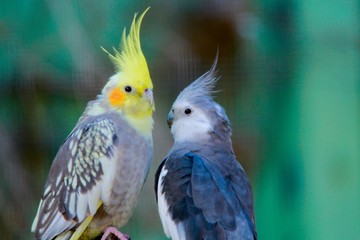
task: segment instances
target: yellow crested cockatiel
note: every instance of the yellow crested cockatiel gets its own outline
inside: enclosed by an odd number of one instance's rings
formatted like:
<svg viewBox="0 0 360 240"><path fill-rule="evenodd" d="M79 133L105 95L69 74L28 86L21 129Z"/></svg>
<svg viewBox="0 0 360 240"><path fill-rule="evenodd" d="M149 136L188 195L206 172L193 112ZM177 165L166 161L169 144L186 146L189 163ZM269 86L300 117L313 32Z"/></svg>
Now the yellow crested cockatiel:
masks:
<svg viewBox="0 0 360 240"><path fill-rule="evenodd" d="M127 223L136 205L141 190L148 174L152 160L153 150L152 132L153 126L152 112L154 111L153 86L146 61L141 49L140 40L140 25L147 10L137 18L135 14L128 36L124 30L120 47L120 51L115 50L114 56L108 53L117 70L115 75L111 77L98 97L94 100L89 102L84 112L73 130L61 146L53 162L45 185L44 190L32 228L36 239L92 239L102 234L103 240L112 234L123 240L129 237L116 230Z"/></svg>

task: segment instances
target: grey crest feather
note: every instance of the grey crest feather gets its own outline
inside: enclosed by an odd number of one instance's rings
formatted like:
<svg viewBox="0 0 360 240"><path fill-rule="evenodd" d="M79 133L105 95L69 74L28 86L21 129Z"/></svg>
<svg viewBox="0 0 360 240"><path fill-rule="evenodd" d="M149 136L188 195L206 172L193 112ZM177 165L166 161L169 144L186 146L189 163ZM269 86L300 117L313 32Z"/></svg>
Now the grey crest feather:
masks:
<svg viewBox="0 0 360 240"><path fill-rule="evenodd" d="M205 73L193 82L182 91L178 96L176 100L177 101L183 101L196 102L201 99L206 100L212 100L212 94L217 91L214 91L214 90L216 83L219 78L220 77L216 76L217 70L216 68L218 59L218 55L216 55L215 59L211 68Z"/></svg>

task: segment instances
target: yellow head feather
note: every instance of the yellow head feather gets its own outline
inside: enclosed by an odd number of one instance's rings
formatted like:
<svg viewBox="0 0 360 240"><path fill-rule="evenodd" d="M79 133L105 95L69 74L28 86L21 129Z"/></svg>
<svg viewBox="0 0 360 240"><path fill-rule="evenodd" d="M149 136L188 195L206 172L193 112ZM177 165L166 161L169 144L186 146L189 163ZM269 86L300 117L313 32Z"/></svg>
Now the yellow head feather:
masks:
<svg viewBox="0 0 360 240"><path fill-rule="evenodd" d="M126 29L124 29L120 46L120 50L114 49L115 53L114 55L103 49L107 53L109 54L110 59L116 67L117 73L109 79L102 92L103 98L108 104L107 106L121 114L130 125L147 137L151 137L152 127L153 126L152 113L155 109L153 101L153 86L146 61L141 49L140 40L140 28L143 17L149 8L147 8L139 17L135 14L129 33L126 36ZM106 111L106 109L94 108L93 114L98 114L101 112Z"/></svg>
<svg viewBox="0 0 360 240"><path fill-rule="evenodd" d="M143 54L141 49L140 38L140 28L142 20L144 16L150 7L149 7L137 18L137 14L134 15L133 21L128 35L126 37L126 28L124 29L120 46L120 52L114 48L115 55L113 55L103 48L102 49L109 55L110 59L114 64L117 71L121 73L121 75L128 79L132 80L133 84L145 85L152 89L152 84L146 60Z"/></svg>

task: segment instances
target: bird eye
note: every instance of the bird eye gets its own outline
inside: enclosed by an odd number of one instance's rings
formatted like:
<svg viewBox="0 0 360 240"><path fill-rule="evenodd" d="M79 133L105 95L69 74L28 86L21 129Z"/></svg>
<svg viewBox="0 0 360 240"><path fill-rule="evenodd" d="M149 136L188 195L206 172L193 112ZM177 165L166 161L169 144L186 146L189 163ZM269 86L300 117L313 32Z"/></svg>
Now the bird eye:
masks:
<svg viewBox="0 0 360 240"><path fill-rule="evenodd" d="M191 114L192 110L191 112L191 109L187 108L184 110L184 113L188 115Z"/></svg>
<svg viewBox="0 0 360 240"><path fill-rule="evenodd" d="M132 90L133 89L129 86L126 86L125 89L126 92L131 92Z"/></svg>

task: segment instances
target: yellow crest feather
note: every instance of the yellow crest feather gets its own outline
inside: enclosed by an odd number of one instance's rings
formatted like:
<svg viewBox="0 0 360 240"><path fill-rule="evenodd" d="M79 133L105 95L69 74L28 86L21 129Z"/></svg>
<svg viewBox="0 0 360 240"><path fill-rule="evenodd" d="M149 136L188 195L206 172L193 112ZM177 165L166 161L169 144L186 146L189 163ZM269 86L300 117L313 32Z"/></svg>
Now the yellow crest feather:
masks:
<svg viewBox="0 0 360 240"><path fill-rule="evenodd" d="M140 28L142 20L144 16L150 7L149 7L137 18L137 13L135 14L131 25L130 30L128 35L126 35L126 28L124 29L121 42L119 51L114 48L115 55L108 52L108 51L101 47L109 56L110 60L114 63L116 70L134 81L146 82L152 86L149 72L146 60L143 54L141 49L140 38Z"/></svg>

